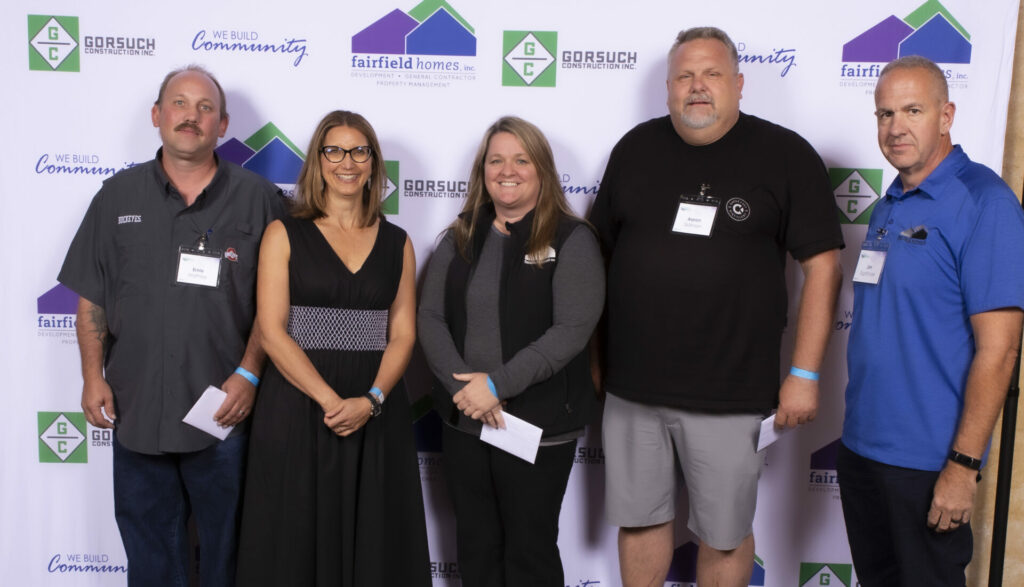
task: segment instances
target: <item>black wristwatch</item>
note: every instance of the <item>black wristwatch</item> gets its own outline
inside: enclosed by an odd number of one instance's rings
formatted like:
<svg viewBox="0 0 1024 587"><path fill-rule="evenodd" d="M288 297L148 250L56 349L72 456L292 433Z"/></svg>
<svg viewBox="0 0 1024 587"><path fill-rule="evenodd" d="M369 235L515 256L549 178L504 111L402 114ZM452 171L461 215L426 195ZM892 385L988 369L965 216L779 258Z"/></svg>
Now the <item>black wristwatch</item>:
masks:
<svg viewBox="0 0 1024 587"><path fill-rule="evenodd" d="M982 461L951 449L947 459L973 470L978 471L976 481L980 483L982 478L980 471L982 466Z"/></svg>
<svg viewBox="0 0 1024 587"><path fill-rule="evenodd" d="M371 404L371 417L375 417L380 415L382 411L382 405L376 396L372 391L368 391L365 395L369 400Z"/></svg>

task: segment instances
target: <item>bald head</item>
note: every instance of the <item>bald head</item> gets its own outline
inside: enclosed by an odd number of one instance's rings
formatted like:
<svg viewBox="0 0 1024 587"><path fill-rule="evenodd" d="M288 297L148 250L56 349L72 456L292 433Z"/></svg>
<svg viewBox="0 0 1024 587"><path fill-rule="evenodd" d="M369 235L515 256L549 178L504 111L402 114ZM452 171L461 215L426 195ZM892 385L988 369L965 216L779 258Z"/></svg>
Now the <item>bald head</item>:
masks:
<svg viewBox="0 0 1024 587"><path fill-rule="evenodd" d="M914 55L899 58L888 63L881 72L875 92L877 97L878 91L887 75L894 72L910 70L919 70L926 74L927 83L929 88L929 93L934 95L936 102L943 103L950 101L947 81L944 72L932 61L922 56Z"/></svg>
<svg viewBox="0 0 1024 587"><path fill-rule="evenodd" d="M166 75L161 84L158 91L158 96L154 104L159 106L163 98L172 79L181 74L191 72L200 74L208 78L216 88L220 102L220 119L225 121L228 117L225 94L219 82L213 74L203 67L195 64L192 64L187 66L173 70Z"/></svg>

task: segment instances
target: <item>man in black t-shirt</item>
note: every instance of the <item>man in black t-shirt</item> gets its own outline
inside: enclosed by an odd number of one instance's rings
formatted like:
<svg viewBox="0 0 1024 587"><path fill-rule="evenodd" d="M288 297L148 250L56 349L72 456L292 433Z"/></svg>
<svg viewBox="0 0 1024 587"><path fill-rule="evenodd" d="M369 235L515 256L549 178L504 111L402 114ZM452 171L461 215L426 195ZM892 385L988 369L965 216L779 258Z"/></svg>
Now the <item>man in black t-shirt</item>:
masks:
<svg viewBox="0 0 1024 587"><path fill-rule="evenodd" d="M748 585L754 556L752 526L761 459L754 449L761 418L777 407L776 427L794 427L815 418L818 399L818 370L823 359L841 279L838 250L843 243L826 168L811 146L794 132L738 111L743 83L735 47L724 31L708 27L682 31L670 51L667 83L669 115L640 124L623 137L612 152L590 219L599 232L608 262L608 295L603 339L605 407L604 438L607 477L606 510L610 521L620 527L620 561L624 586L662 584L671 565L677 463L685 478L690 506L688 527L699 537L698 584ZM787 252L801 265L804 275L791 371L779 386L780 343L788 306L784 272Z"/></svg>

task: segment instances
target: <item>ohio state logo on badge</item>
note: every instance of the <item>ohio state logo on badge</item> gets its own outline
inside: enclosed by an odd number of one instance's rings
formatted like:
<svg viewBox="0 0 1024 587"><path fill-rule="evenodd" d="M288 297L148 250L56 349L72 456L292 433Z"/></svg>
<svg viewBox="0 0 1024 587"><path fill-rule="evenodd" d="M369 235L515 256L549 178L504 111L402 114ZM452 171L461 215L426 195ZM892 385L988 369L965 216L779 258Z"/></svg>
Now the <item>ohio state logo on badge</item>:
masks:
<svg viewBox="0 0 1024 587"><path fill-rule="evenodd" d="M730 218L738 222L744 221L750 217L750 206L744 199L736 197L727 201L726 206L726 210Z"/></svg>
<svg viewBox="0 0 1024 587"><path fill-rule="evenodd" d="M224 258L228 260L236 263L238 259L238 255L235 249L231 247L228 247L224 254Z"/></svg>

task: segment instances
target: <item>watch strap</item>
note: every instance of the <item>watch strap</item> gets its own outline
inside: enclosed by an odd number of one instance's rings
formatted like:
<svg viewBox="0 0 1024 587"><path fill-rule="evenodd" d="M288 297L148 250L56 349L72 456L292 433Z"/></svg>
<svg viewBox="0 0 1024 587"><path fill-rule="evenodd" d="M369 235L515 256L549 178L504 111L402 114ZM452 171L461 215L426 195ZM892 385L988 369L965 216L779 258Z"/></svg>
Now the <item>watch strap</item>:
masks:
<svg viewBox="0 0 1024 587"><path fill-rule="evenodd" d="M382 404L376 396L372 391L368 391L363 395L371 402L371 417L375 417L381 414L382 408Z"/></svg>
<svg viewBox="0 0 1024 587"><path fill-rule="evenodd" d="M982 467L982 461L959 452L955 450L950 450L948 457L949 460L979 472Z"/></svg>

